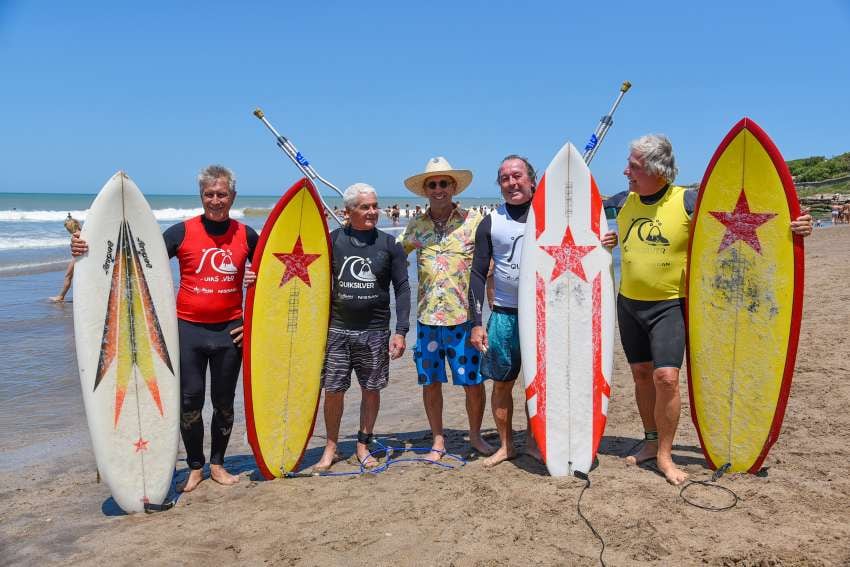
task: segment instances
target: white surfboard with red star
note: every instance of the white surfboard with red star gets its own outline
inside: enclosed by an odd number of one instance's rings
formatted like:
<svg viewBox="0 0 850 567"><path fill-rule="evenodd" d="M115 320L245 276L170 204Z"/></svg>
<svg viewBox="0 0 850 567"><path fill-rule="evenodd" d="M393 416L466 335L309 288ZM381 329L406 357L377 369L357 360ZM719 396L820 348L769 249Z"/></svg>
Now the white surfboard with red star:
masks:
<svg viewBox="0 0 850 567"><path fill-rule="evenodd" d="M519 328L526 396L532 431L551 476L567 476L578 472L587 473L592 467L605 426L611 390L615 313L615 300L611 253L599 242L608 229L599 191L581 154L568 142L553 159L537 187L525 229L520 271L519 294Z"/></svg>
<svg viewBox="0 0 850 567"><path fill-rule="evenodd" d="M76 260L74 279L74 325L77 355L84 403L98 469L118 505L128 513L164 504L169 494L177 453L180 402L178 336L173 281L168 256L158 223L140 190L124 172L117 172L102 188L88 212L81 236L88 244L90 252Z"/></svg>

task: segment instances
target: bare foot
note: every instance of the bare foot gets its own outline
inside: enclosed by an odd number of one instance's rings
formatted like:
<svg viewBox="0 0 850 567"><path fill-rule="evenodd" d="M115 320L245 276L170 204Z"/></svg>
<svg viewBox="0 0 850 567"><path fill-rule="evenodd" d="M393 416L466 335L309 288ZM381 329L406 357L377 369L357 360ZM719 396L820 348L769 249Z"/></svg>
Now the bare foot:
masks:
<svg viewBox="0 0 850 567"><path fill-rule="evenodd" d="M485 441L482 437L478 436L476 439L470 438L470 445L473 450L484 456L489 456L493 454L496 450L495 448Z"/></svg>
<svg viewBox="0 0 850 567"><path fill-rule="evenodd" d="M445 453L445 450L437 447L432 447L430 452L424 457L427 461L436 462L440 461Z"/></svg>
<svg viewBox="0 0 850 567"><path fill-rule="evenodd" d="M56 303L60 303L64 302L64 297L60 296L53 296L48 298L49 300L50 301Z"/></svg>
<svg viewBox="0 0 850 567"><path fill-rule="evenodd" d="M379 463L370 453L367 446L358 442L356 446L355 454L358 462L364 469L371 469L377 467Z"/></svg>
<svg viewBox="0 0 850 567"><path fill-rule="evenodd" d="M513 447L507 448L502 446L492 455L482 462L483 466L488 467L493 467L507 460L510 460L516 457L516 453Z"/></svg>
<svg viewBox="0 0 850 567"><path fill-rule="evenodd" d="M231 474L221 465L210 464L210 477L219 484L227 486L233 485L239 482L239 477Z"/></svg>
<svg viewBox="0 0 850 567"><path fill-rule="evenodd" d="M202 469L191 469L186 481L176 487L178 492L187 493L193 491L203 480L203 473Z"/></svg>
<svg viewBox="0 0 850 567"><path fill-rule="evenodd" d="M530 456L539 462L543 463L543 458L539 448L533 436L529 432L526 436L526 444L523 453Z"/></svg>
<svg viewBox="0 0 850 567"><path fill-rule="evenodd" d="M324 472L329 470L332 465L342 460L342 458L336 451L336 447L331 447L326 445L321 458L313 467L314 472Z"/></svg>
<svg viewBox="0 0 850 567"><path fill-rule="evenodd" d="M658 468L664 475L668 483L677 486L681 485L688 477L687 473L676 466L671 459L667 459L659 458L658 463Z"/></svg>
<svg viewBox="0 0 850 567"><path fill-rule="evenodd" d="M651 442L646 442L638 453L625 457L626 464L635 465L640 465L656 458L657 450L657 443Z"/></svg>

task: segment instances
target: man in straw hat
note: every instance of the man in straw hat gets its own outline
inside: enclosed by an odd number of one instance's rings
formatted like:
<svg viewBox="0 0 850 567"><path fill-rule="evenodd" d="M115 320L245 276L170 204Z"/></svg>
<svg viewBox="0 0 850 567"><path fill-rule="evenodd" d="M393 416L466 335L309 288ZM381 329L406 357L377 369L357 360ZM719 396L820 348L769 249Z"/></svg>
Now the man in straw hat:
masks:
<svg viewBox="0 0 850 567"><path fill-rule="evenodd" d="M447 361L452 370L453 384L464 386L469 424L469 438L472 449L487 456L494 450L482 439L480 431L485 405L485 392L479 370L480 355L469 343L470 326L468 297L469 277L476 229L482 218L479 212L462 208L451 200L469 186L473 176L470 170L455 170L444 157L434 157L427 162L424 172L407 178L404 183L410 191L429 200L429 205L425 212L411 221L398 239L407 253L417 249L418 287L417 341L414 352L419 384L423 387L423 402L433 437L432 451L425 457L436 462L445 452L442 418L443 399L441 385L448 381L445 366Z"/></svg>

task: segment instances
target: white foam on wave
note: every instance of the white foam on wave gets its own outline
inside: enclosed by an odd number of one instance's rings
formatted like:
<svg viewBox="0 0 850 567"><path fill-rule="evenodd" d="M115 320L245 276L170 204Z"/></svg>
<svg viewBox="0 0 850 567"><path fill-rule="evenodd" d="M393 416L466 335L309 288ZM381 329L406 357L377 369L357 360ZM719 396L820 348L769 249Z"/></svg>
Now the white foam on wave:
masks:
<svg viewBox="0 0 850 567"><path fill-rule="evenodd" d="M86 210L59 211L47 210L21 210L13 209L11 210L0 210L0 222L4 221L41 222L48 222L57 221L61 222L65 220L69 212L73 218L83 221L86 215Z"/></svg>
<svg viewBox="0 0 850 567"><path fill-rule="evenodd" d="M53 260L38 262L23 263L0 265L0 276L10 276L61 270L68 264L69 259L63 260Z"/></svg>
<svg viewBox="0 0 850 567"><path fill-rule="evenodd" d="M31 249L68 248L70 244L70 239L68 236L62 237L22 236L0 236L0 251Z"/></svg>
<svg viewBox="0 0 850 567"><path fill-rule="evenodd" d="M0 222L62 222L66 219L69 212L73 218L82 221L86 220L88 210L57 211L53 210L13 210L0 210ZM167 208L152 210L157 221L174 221L187 219L202 214L204 209L199 208ZM234 218L244 218L244 209L231 209L230 216Z"/></svg>

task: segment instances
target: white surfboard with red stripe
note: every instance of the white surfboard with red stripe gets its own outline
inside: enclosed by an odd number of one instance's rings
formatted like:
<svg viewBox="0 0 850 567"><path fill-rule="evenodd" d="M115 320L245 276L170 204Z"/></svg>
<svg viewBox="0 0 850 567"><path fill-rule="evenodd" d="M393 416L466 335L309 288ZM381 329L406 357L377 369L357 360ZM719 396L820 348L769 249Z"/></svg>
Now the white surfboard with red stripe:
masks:
<svg viewBox="0 0 850 567"><path fill-rule="evenodd" d="M608 229L599 191L581 154L568 142L553 159L538 185L525 229L519 281L519 331L527 402L532 431L551 476L569 476L577 471L587 473L592 466L605 426L611 389L615 316L615 298L611 254L599 241Z"/></svg>

